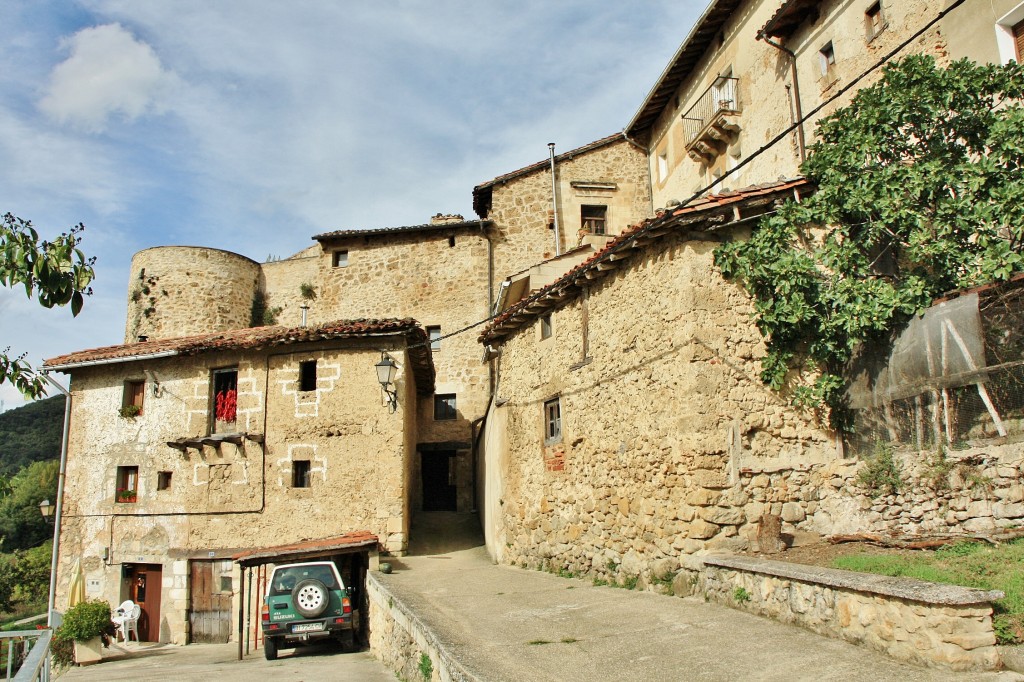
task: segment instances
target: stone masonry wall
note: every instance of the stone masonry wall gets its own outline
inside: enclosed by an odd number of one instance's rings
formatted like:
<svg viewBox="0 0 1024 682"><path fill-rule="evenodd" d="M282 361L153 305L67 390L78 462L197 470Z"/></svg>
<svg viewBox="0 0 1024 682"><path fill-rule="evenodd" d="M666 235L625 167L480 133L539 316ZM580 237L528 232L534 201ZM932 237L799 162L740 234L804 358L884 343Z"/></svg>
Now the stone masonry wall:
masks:
<svg viewBox="0 0 1024 682"><path fill-rule="evenodd" d="M401 554L407 542L408 520L404 506L408 483L406 474L408 425L415 422L404 401L393 415L382 405L373 365L378 360L381 341L348 341L343 349L311 346L285 353L221 353L77 370L72 381L73 406L57 596L57 608L64 608L71 562L81 556L87 583L97 586L89 595L117 604L127 596L121 578L121 563L162 564L161 641L185 643L188 637L188 559L229 559L235 551L365 530L377 534L384 549ZM211 368L238 367L238 431L265 435L265 443L246 441L180 451L165 444L171 440L208 435ZM144 379L143 366L160 377L159 397L147 382L142 414L132 420L119 417L124 379ZM137 503L116 503L117 466L138 466ZM316 391L297 392L299 360L317 360ZM312 480L309 488L292 487L292 463L309 460ZM170 472L168 489L157 490L157 473ZM404 352L392 345L391 355L404 367ZM402 369L398 388L404 391L411 378Z"/></svg>
<svg viewBox="0 0 1024 682"><path fill-rule="evenodd" d="M652 129L649 161L655 207L666 206L670 200L683 201L741 162L794 123L795 107L789 56L755 37L778 8L778 3L750 0L739 7L723 28L721 45L712 47L698 63L676 93L678 104L666 108ZM852 3L842 0L821 2L817 21L805 20L783 44L796 53L801 107L805 115L827 100L943 10L946 4L933 0L910 0L882 3L885 29L868 40L864 13L870 3ZM723 147L723 152L710 164L698 163L687 156L684 116L720 75L736 76L741 113L732 120L741 128L739 134ZM732 175L715 189L743 187L797 175L800 161L795 131ZM959 44L949 45L942 29L931 29L898 56L916 53L932 54L942 62L966 53L990 55L991 51L980 53L972 48L973 43L991 42L991 26L963 38ZM814 141L816 121L850 102L857 89L868 86L882 75L878 69L803 125L808 146ZM988 3L978 1L962 6L947 18L944 25L976 20L977 14L992 15ZM831 42L836 60L826 74L822 71L820 50ZM665 155L667 168L661 168L657 157Z"/></svg>
<svg viewBox="0 0 1024 682"><path fill-rule="evenodd" d="M253 298L259 285L260 265L244 256L211 248L166 246L147 249L136 253L132 260L128 294L125 343L134 343L141 334L153 339L171 338L246 327L250 326Z"/></svg>
<svg viewBox="0 0 1024 682"><path fill-rule="evenodd" d="M276 323L291 327L299 326L302 320L301 307L305 303L311 308L316 305L316 299L309 300L303 297L301 290L303 284L315 285L318 268L321 264L320 258L321 252L319 245L314 245L286 259L261 264L261 287L265 295L265 304L268 309L280 309L276 315Z"/></svg>
<svg viewBox="0 0 1024 682"><path fill-rule="evenodd" d="M541 341L536 325L521 330L502 345L498 393L506 423L507 453L488 453L487 472L500 480L501 524L490 549L502 562L546 566L618 578L646 573L654 562L708 549L742 545L763 509L743 484L740 471L752 462L788 467L833 461L838 457L831 436L759 381L762 340L749 318L751 304L741 289L713 273L711 243L672 238L659 253L639 254L638 261L599 283L586 295L552 314L553 337ZM561 400L561 442L545 445L543 434L543 402L555 396Z"/></svg>
<svg viewBox="0 0 1024 682"><path fill-rule="evenodd" d="M558 181L560 224L563 251L578 245L581 224L580 207L585 204L607 205L608 234L618 234L628 227L650 215L650 192L644 152L622 140L559 162L556 171ZM555 255L555 240L553 230L549 229L552 185L550 172L545 169L493 186L491 209L487 217L495 222L499 232L495 242L495 267L496 283L532 265ZM617 187L615 191L591 190L571 187L572 181L613 182Z"/></svg>

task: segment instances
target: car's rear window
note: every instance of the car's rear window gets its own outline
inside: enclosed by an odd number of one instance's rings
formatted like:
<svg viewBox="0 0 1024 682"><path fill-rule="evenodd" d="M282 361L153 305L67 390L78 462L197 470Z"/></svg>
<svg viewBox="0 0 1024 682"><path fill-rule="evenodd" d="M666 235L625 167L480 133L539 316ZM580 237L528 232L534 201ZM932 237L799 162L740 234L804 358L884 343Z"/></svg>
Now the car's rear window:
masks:
<svg viewBox="0 0 1024 682"><path fill-rule="evenodd" d="M296 585L304 580L313 579L320 581L330 590L340 589L331 567L326 565L312 566L279 567L273 575L272 583L270 587L270 596L289 595Z"/></svg>

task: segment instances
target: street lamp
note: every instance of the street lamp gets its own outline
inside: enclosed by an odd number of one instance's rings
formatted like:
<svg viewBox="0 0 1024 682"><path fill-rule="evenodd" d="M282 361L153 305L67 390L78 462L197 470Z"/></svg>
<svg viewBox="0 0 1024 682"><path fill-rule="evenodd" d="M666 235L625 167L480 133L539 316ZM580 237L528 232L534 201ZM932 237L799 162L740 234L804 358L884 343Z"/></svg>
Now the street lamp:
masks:
<svg viewBox="0 0 1024 682"><path fill-rule="evenodd" d="M53 522L56 505L52 503L47 499L45 499L38 505L42 516L49 522Z"/></svg>
<svg viewBox="0 0 1024 682"><path fill-rule="evenodd" d="M397 408L397 390L390 390L394 384L397 373L397 366L394 361L386 352L382 352L380 361L375 365L378 379L386 398L390 413L394 413Z"/></svg>

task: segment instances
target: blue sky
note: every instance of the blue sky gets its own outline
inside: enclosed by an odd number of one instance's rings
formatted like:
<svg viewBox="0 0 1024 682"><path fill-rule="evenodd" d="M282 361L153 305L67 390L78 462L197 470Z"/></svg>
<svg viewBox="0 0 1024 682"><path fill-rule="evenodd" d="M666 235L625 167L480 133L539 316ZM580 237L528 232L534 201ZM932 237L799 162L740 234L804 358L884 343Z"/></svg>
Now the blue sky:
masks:
<svg viewBox="0 0 1024 682"><path fill-rule="evenodd" d="M181 0L7 0L0 4L0 159L0 210L31 220L44 236L81 222L86 225L84 250L98 258L95 291L78 319L65 310L44 311L16 291L0 289L0 346L28 352L31 361L123 340L128 267L133 252L155 245L195 245L229 249L258 260L292 254L311 244L311 235L330 230L420 224L437 212L471 215L472 186L546 157L548 141L564 151L623 129L707 3L703 0L519 0L515 2L381 0L377 1ZM22 404L20 395L3 383L0 398L6 409Z"/></svg>

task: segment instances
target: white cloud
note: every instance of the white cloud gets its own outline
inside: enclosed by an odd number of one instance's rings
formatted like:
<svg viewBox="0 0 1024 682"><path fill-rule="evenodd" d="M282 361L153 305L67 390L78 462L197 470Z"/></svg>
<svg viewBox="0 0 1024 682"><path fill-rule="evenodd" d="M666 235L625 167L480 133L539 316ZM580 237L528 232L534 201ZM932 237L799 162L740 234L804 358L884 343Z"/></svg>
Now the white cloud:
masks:
<svg viewBox="0 0 1024 682"><path fill-rule="evenodd" d="M71 55L53 69L47 91L39 103L40 110L56 121L92 132L104 130L111 115L118 114L129 120L133 120L150 111L160 114L165 108L169 97L177 87L178 79L173 73L164 69L151 46L137 40L119 24L114 23L82 29L64 42Z"/></svg>

